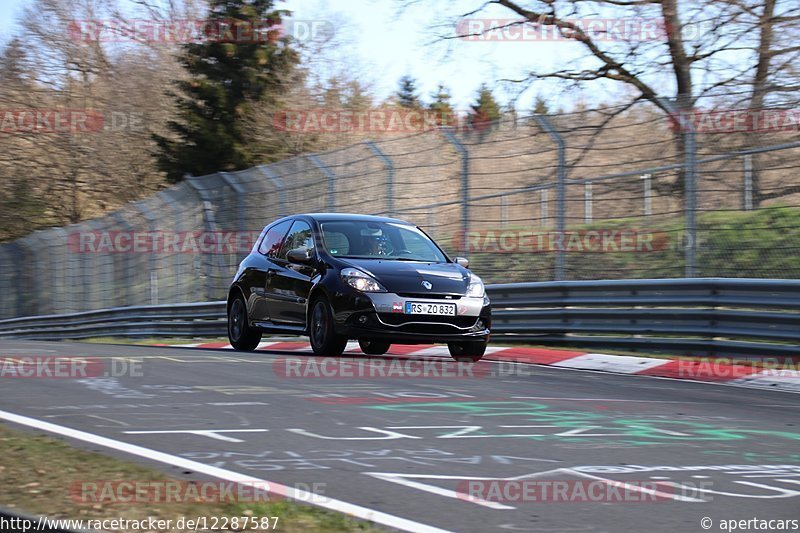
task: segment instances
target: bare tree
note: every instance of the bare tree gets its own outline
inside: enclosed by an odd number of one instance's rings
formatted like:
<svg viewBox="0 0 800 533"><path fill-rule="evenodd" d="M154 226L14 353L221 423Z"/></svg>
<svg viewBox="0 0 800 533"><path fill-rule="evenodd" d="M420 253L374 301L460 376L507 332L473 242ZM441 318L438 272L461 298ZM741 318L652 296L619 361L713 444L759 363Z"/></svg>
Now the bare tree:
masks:
<svg viewBox="0 0 800 533"><path fill-rule="evenodd" d="M182 72L174 57L175 44L160 42L105 42L76 33L75 26L86 20L121 21L122 14L113 0L34 0L21 19L22 30L1 54L4 77L0 81L0 109L44 114L59 111L75 111L91 118L88 122L68 131L0 132L1 155L0 160L0 190L16 191L10 198L10 205L27 205L24 220L1 221L4 239L19 236L38 228L75 222L104 213L127 202L147 196L165 185L165 180L154 164L150 131L159 129L172 115L172 104L163 95L163 89L169 81L181 76ZM179 13L165 13L164 17L178 17Z"/></svg>
<svg viewBox="0 0 800 533"><path fill-rule="evenodd" d="M667 116L677 113L690 117L698 110L718 107L760 110L770 106L791 106L796 104L799 89L800 41L800 4L791 0L535 0L525 4L512 0L491 0L459 14L461 18L481 17L503 8L511 21L496 17L497 22L470 34L469 25L460 24L458 34L442 36L447 39L478 38L516 26L534 26L554 29L562 39L582 48L584 54L563 68L550 71L535 69L512 81L519 84L529 84L536 80L551 79L574 87L604 89L614 94L627 87L628 104L644 99ZM617 35L612 23L605 32L585 23L593 19L639 22L625 27L632 28L637 33ZM762 199L796 192L792 187L757 196ZM630 105L620 105L608 114L608 121L629 110ZM682 137L677 130L674 140L679 153L683 151Z"/></svg>

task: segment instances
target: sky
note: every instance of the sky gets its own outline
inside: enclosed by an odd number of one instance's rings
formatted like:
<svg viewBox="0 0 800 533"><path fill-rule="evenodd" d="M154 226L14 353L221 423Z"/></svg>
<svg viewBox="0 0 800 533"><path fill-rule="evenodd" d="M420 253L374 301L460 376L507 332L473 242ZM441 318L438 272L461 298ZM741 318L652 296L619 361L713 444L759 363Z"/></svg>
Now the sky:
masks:
<svg viewBox="0 0 800 533"><path fill-rule="evenodd" d="M413 3L403 8L398 0L351 0L340 2L325 0L288 0L277 3L277 7L292 11L296 20L321 20L331 23L336 33L336 46L326 50L324 67L331 72L344 71L366 83L380 101L396 91L400 77L409 74L418 81L418 88L423 100L429 100L440 82L449 89L455 109L466 110L473 101L482 82L494 87L496 97L504 104L508 103L521 85L504 83L497 84L497 80L521 78L534 66L539 69L554 69L573 60L580 49L580 44L560 42L472 42L457 39L447 40L437 39L437 35L455 33L453 26L436 28L435 26L482 4L471 0ZM22 8L32 0L0 0L0 43L5 43L15 31L15 19L19 18ZM541 85L527 91L517 104L519 110L530 109L537 94L548 97L547 86ZM484 12L512 19L503 8Z"/></svg>
<svg viewBox="0 0 800 533"><path fill-rule="evenodd" d="M519 77L535 66L544 69L550 68L561 59L572 57L577 49L564 43L504 42L470 42L454 39L446 41L436 37L445 34L454 34L456 29L437 27L447 20L481 4L473 2L436 2L430 1L404 8L395 0L350 0L346 2L334 3L322 0L289 0L284 5L293 12L297 20L326 19L333 21L339 39L343 41L343 56L356 57L351 69L361 70L365 79L371 81L373 89L380 98L385 97L397 90L399 77L408 74L417 80L421 95L429 100L440 82L449 88L455 108L466 109L474 100L481 83L486 82L491 86L498 80ZM498 97L506 103L511 93L497 88ZM532 91L524 101L530 106L536 94ZM494 12L510 18L503 10ZM346 59L339 64L347 65Z"/></svg>

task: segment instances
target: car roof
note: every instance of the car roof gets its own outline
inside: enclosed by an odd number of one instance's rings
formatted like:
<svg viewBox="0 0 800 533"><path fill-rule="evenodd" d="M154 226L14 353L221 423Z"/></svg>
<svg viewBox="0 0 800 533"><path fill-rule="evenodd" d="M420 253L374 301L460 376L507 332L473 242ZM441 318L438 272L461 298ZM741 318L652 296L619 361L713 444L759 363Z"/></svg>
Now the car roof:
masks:
<svg viewBox="0 0 800 533"><path fill-rule="evenodd" d="M398 223L408 225L414 225L409 222L394 218L360 214L338 213L306 213L302 214L292 215L295 217L307 217L312 218L318 222L347 221L366 221L381 222Z"/></svg>

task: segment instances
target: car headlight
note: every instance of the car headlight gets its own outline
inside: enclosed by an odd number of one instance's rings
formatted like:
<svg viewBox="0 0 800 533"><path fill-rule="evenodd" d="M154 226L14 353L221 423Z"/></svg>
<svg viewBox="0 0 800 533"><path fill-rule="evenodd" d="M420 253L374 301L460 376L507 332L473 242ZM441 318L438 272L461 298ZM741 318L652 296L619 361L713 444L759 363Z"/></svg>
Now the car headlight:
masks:
<svg viewBox="0 0 800 533"><path fill-rule="evenodd" d="M470 273L470 281L467 290L466 297L475 297L479 298L484 297L485 293L484 285L481 279L477 275Z"/></svg>
<svg viewBox="0 0 800 533"><path fill-rule="evenodd" d="M341 275L345 283L358 290L364 292L387 292L374 278L363 272L357 269L351 268L346 268L341 271Z"/></svg>

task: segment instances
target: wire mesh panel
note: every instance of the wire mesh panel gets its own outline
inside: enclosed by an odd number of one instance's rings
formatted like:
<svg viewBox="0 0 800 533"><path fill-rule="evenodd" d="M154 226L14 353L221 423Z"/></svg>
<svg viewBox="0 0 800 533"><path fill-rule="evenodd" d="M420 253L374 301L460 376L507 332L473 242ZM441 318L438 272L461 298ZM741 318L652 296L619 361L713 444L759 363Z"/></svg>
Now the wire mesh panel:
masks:
<svg viewBox="0 0 800 533"><path fill-rule="evenodd" d="M796 129L769 127L774 117L763 110L740 129L720 120L700 99L695 115L677 120L645 102L541 117L511 114L494 123L469 128L437 129L407 135L378 134L371 140L360 137L323 152L299 155L249 169L189 178L146 199L95 219L34 233L17 241L0 244L0 317L81 311L119 306L223 300L235 269L265 225L283 215L327 211L390 215L418 224L452 256L467 255L475 272L491 283L566 279L672 278L686 275L738 277L800 278L800 202L800 135Z"/></svg>

